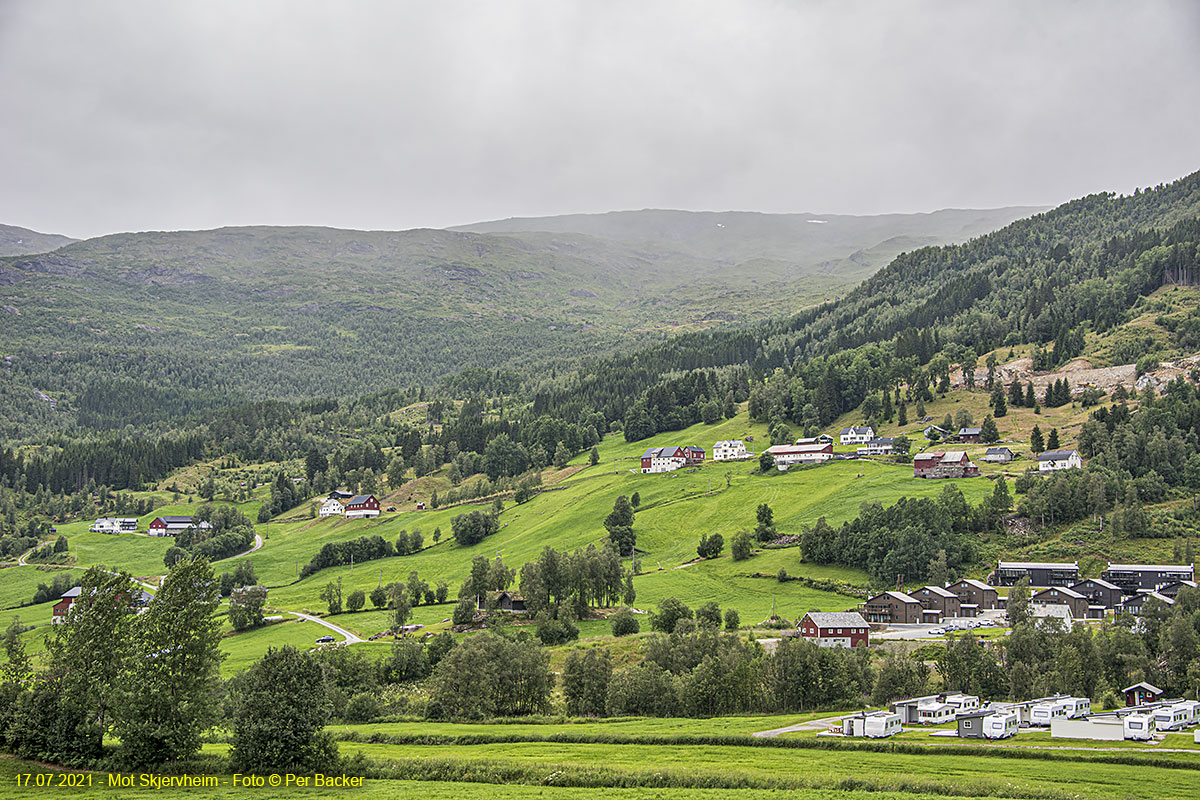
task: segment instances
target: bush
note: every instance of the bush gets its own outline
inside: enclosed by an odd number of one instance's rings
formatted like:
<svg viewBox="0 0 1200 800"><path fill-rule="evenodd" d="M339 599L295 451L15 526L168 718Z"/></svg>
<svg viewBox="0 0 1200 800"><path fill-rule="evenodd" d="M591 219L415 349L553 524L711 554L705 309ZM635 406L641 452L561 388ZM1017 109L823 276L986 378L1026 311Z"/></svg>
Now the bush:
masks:
<svg viewBox="0 0 1200 800"><path fill-rule="evenodd" d="M731 551L733 559L737 561L745 560L751 557L753 549L753 544L748 532L742 531L734 536L731 545Z"/></svg>
<svg viewBox="0 0 1200 800"><path fill-rule="evenodd" d="M716 628L720 627L722 620L720 608L715 601L708 601L697 609L695 613L695 618L696 622L699 627Z"/></svg>
<svg viewBox="0 0 1200 800"><path fill-rule="evenodd" d="M366 596L364 590L355 590L348 595L346 601L346 608L352 612L356 612L362 609L365 604Z"/></svg>
<svg viewBox="0 0 1200 800"><path fill-rule="evenodd" d="M653 630L669 633L674 631L677 621L682 618L692 619L693 611L675 597L669 597L659 602L656 613L651 614L651 625Z"/></svg>
<svg viewBox="0 0 1200 800"><path fill-rule="evenodd" d="M343 716L346 721L352 723L362 723L374 721L380 714L380 703L374 693L364 692L353 696L347 704Z"/></svg>
<svg viewBox="0 0 1200 800"><path fill-rule="evenodd" d="M308 774L333 770L338 759L336 742L323 730L328 721L329 695L322 665L311 656L287 645L278 649L270 649L260 661L234 679L231 691L233 739L230 760L235 769L252 773L301 772Z"/></svg>
<svg viewBox="0 0 1200 800"><path fill-rule="evenodd" d="M613 636L619 637L638 633L640 630L640 624L637 618L630 609L626 608L618 611L610 617L610 623Z"/></svg>
<svg viewBox="0 0 1200 800"><path fill-rule="evenodd" d="M576 625L568 619L556 619L544 618L539 622L536 632L537 637L544 645L551 646L563 644L578 639L579 631Z"/></svg>
<svg viewBox="0 0 1200 800"><path fill-rule="evenodd" d="M736 609L726 609L724 616L725 631L734 632L740 628L740 616Z"/></svg>
<svg viewBox="0 0 1200 800"><path fill-rule="evenodd" d="M452 617L452 624L457 625L464 625L469 624L473 621L475 612L475 604L470 597L463 597L459 601L454 610Z"/></svg>

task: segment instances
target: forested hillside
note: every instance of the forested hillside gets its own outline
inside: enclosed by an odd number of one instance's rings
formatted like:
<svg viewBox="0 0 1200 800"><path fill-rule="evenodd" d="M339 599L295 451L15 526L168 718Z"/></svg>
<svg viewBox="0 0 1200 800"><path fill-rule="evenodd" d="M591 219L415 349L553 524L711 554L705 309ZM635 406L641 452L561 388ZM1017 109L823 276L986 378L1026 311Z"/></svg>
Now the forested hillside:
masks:
<svg viewBox="0 0 1200 800"><path fill-rule="evenodd" d="M895 385L929 383L932 373L1003 346L1030 342L1046 348L1040 368L1054 367L1080 354L1085 332L1103 332L1128 319L1139 298L1167 283L1195 283L1200 238L1200 172L1176 182L1123 197L1105 194L1088 196L961 245L924 248L902 255L842 300L822 304L791 317L740 330L695 332L570 374L543 380L535 393L534 406L537 411L569 416L583 408L597 409L609 419L632 420L645 435L696 422L706 402L721 402L724 386L696 391L697 380L680 372L717 369L721 374L746 369L758 377L786 367L800 380L782 401L795 421L821 425L860 405L868 392ZM947 347L946 364L922 369Z"/></svg>
<svg viewBox="0 0 1200 800"><path fill-rule="evenodd" d="M635 241L576 233L485 234L429 230L391 232L301 228L231 228L208 231L118 234L72 244L50 253L0 259L6 325L0 331L0 355L8 356L0 385L5 433L154 424L255 400L357 395L394 388L427 386L472 366L506 367L530 374L569 369L588 357L626 352L680 331L742 325L792 312L848 289L907 242L954 241L994 229L1024 212L1021 208L887 217L833 218L825 225L799 225L789 217L758 214L752 227L702 222L721 235L721 246L708 251L708 239L680 240L665 229ZM630 212L633 218L653 217L656 212Z"/></svg>

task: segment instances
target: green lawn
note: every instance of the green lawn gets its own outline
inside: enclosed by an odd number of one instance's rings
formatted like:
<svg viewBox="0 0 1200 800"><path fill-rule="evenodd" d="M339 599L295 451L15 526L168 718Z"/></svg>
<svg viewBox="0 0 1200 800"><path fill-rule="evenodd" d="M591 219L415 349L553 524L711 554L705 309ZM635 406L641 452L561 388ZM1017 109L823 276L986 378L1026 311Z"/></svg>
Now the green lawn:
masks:
<svg viewBox="0 0 1200 800"><path fill-rule="evenodd" d="M43 584L50 585L56 575L64 570L46 567L42 568L31 565L29 566L13 566L0 569L0 610L18 607L31 601L38 585ZM79 570L75 574L82 574Z"/></svg>
<svg viewBox="0 0 1200 800"><path fill-rule="evenodd" d="M757 800L764 797L780 800L830 800L829 791L804 789L784 791L654 788L586 788L522 785L497 786L489 783L468 783L367 779L361 789L328 789L287 787L264 789L233 788L231 775L218 775L221 785L216 788L189 788L178 793L194 800L223 800L253 793L274 798L304 798L347 797L365 800L404 798L421 798L425 800ZM42 798L69 792L73 796L111 800L139 800L152 791L144 788L108 788L108 773L91 773L93 786L76 788L36 787L36 775L53 776L55 781L64 771L53 770L39 764L0 756L0 782L5 787L3 796L18 798ZM884 792L849 791L836 793L837 800L917 800L919 795L901 792ZM23 774L34 776L27 787L17 787L16 777ZM957 800L947 796L944 800Z"/></svg>
<svg viewBox="0 0 1200 800"><path fill-rule="evenodd" d="M290 645L302 650L314 648L316 639L332 632L317 623L290 618L290 620L237 634L229 635L221 640L221 650L227 655L222 664L222 675L227 678L250 666L264 655L269 647L279 647Z"/></svg>
<svg viewBox="0 0 1200 800"><path fill-rule="evenodd" d="M628 745L527 742L420 747L343 742L343 753L361 752L375 759L393 760L402 768L413 770L427 757L461 768L522 770L525 775L544 776L556 771L574 772L599 771L609 782L620 778L651 781L655 775L699 785L740 783L834 789L846 786L884 790L906 790L921 794L977 794L1016 797L1141 797L1150 786L1156 799L1195 797L1196 777L1195 770L1068 760L1016 759L936 751L917 754L847 750L797 750L768 747L636 744Z"/></svg>

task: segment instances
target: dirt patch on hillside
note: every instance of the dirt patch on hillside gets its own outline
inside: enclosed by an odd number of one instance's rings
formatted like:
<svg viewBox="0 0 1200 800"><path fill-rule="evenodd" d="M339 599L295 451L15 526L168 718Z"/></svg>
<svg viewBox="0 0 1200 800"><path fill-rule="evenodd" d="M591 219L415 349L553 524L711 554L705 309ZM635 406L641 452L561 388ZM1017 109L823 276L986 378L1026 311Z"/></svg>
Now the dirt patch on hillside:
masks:
<svg viewBox="0 0 1200 800"><path fill-rule="evenodd" d="M1109 394L1120 384L1130 391L1137 391L1148 385L1158 389L1180 376L1186 377L1191 370L1200 366L1200 354L1195 354L1173 361L1162 361L1158 368L1139 377L1134 363L1105 367L1094 367L1087 359L1077 358L1055 371L1037 373L1032 370L1032 359L1028 357L1017 358L996 368L997 379L1007 386L1017 377L1023 384L1032 382L1038 396L1043 397L1048 387L1056 381L1065 378L1070 382L1073 396L1079 396L1086 388L1095 387ZM966 388L962 370L951 372L951 384L954 389ZM986 368L978 367L974 375L976 388L981 387L986 377Z"/></svg>

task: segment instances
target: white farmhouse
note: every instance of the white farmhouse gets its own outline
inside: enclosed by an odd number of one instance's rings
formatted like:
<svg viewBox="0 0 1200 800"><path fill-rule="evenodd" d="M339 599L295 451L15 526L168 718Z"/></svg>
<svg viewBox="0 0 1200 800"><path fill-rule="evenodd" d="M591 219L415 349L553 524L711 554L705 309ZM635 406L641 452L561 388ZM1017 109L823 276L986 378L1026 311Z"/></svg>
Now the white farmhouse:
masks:
<svg viewBox="0 0 1200 800"><path fill-rule="evenodd" d="M840 430L840 444L844 445L857 444L865 444L875 437L875 430L870 426L858 426L854 427L844 428Z"/></svg>
<svg viewBox="0 0 1200 800"><path fill-rule="evenodd" d="M1038 455L1039 467L1039 472L1049 472L1082 468L1082 460L1077 450L1054 450L1052 451L1045 451Z"/></svg>
<svg viewBox="0 0 1200 800"><path fill-rule="evenodd" d="M345 516L345 508L340 500L334 497L330 497L321 505L318 512L318 517L323 518L333 516Z"/></svg>
<svg viewBox="0 0 1200 800"><path fill-rule="evenodd" d="M714 461L722 461L743 460L753 456L753 452L748 452L742 440L717 441L713 447L713 457Z"/></svg>

